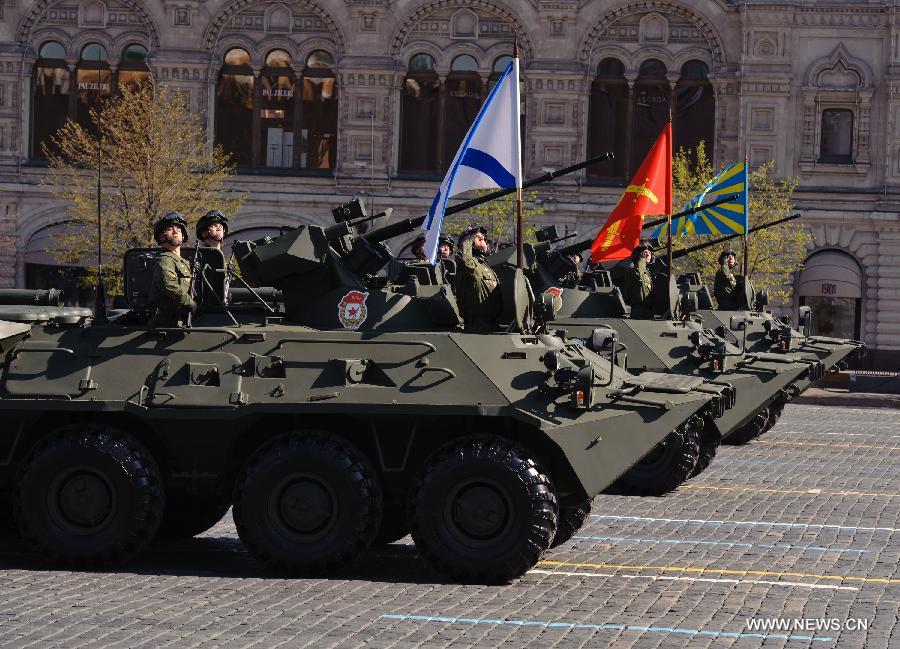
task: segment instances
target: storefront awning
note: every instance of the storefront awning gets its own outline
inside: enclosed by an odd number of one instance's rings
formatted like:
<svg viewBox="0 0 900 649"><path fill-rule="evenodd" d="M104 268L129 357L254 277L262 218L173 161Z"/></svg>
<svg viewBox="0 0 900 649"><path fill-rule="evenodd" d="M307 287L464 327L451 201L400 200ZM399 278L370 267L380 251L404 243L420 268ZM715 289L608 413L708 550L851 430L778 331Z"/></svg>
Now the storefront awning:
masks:
<svg viewBox="0 0 900 649"><path fill-rule="evenodd" d="M800 275L799 290L799 295L807 297L817 296L849 298L862 298L862 275L858 264L850 255L837 251L824 251L813 254L806 262Z"/></svg>

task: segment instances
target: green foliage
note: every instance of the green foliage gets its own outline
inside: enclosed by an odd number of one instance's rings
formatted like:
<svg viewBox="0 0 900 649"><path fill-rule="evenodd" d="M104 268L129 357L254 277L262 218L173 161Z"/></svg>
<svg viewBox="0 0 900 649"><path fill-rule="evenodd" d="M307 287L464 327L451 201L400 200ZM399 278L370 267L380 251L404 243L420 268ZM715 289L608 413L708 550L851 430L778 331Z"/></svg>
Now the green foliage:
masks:
<svg viewBox="0 0 900 649"><path fill-rule="evenodd" d="M504 245L515 245L516 237L516 199L515 192L501 198L481 204L463 212L447 217L444 223L444 231L457 236L474 224L483 225L488 231L488 237L494 249ZM535 242L535 232L537 228L534 222L545 212L543 205L536 204L537 191L523 192L523 209L525 225L524 236L526 242ZM497 190L477 190L477 196L483 196Z"/></svg>
<svg viewBox="0 0 900 649"><path fill-rule="evenodd" d="M137 88L122 88L119 97L102 105L102 112L92 109L90 130L70 120L52 136L55 151L44 148L50 163L46 184L56 197L66 201L70 227L55 241L56 247L51 251L63 264L96 257L98 230L97 198L98 131L100 136L101 178L101 236L104 252L104 279L110 294L121 294L123 287L121 272L123 254L130 248L155 246L152 235L154 221L167 211L176 210L187 216L193 238L193 223L209 209L217 208L232 217L244 202L244 195L226 190L226 184L235 170L221 147L209 148L205 129L180 92L145 85ZM85 282L89 285L96 285L96 267L89 269Z"/></svg>
<svg viewBox="0 0 900 649"><path fill-rule="evenodd" d="M749 261L747 273L757 290L766 289L773 304L789 302L791 296L793 274L801 268L806 255L807 244L812 240L812 235L795 221L750 234L748 243ZM798 181L792 178L779 180L772 177L773 162L767 162L750 170L749 223L751 228L789 215L792 208L791 198ZM679 149L673 160L673 207L677 210L701 191L720 169L714 169L702 140L695 150ZM712 246L675 261L675 272L698 272L708 286L712 286L721 251L728 245L738 251L739 266L741 261L743 240L739 237L717 246ZM674 239L674 249L684 248L719 237L710 235L685 235Z"/></svg>

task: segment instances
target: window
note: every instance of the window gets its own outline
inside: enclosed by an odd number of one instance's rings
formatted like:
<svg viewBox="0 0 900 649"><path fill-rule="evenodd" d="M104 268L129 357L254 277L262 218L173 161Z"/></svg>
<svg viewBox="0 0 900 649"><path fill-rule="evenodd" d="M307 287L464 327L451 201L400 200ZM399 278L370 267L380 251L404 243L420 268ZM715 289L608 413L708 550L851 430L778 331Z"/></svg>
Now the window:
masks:
<svg viewBox="0 0 900 649"><path fill-rule="evenodd" d="M338 104L336 82L333 70L334 60L330 53L320 50L309 55L303 80L302 137L300 167L306 169L333 169L335 164L337 132L337 116Z"/></svg>
<svg viewBox="0 0 900 649"><path fill-rule="evenodd" d="M674 140L674 151L682 148L694 151L702 139L705 145L706 153L711 155L714 135L715 102L712 87L708 80L708 67L703 61L691 60L682 66L681 75L675 89Z"/></svg>
<svg viewBox="0 0 900 649"><path fill-rule="evenodd" d="M44 158L43 145L55 152L50 138L65 122L69 115L71 83L69 67L64 60L65 50L58 42L50 41L41 46L34 71L32 108L32 149L31 154L33 158Z"/></svg>
<svg viewBox="0 0 900 649"><path fill-rule="evenodd" d="M459 55L451 62L451 70L446 82L445 115L442 131L444 135L443 146L443 158L440 162L440 169L446 168L452 160L480 109L484 97L482 80L477 72L478 66L476 61L471 55Z"/></svg>
<svg viewBox="0 0 900 649"><path fill-rule="evenodd" d="M217 92L215 131L215 140L238 166L251 166L253 112L254 108L254 78L250 65L250 54L241 48L234 48L226 52L218 81Z"/></svg>
<svg viewBox="0 0 900 649"><path fill-rule="evenodd" d="M715 118L715 101L712 87L708 79L709 69L703 61L691 60L683 65L673 94L666 65L658 59L647 59L641 65L633 87L629 88L625 76L625 65L614 57L601 60L591 89L587 135L588 155L595 156L607 151L613 152L615 159L591 166L588 171L589 176L601 180L623 181L629 179L650 149L668 120L670 113L670 104L674 98L672 117L675 148L695 149L701 140L705 141L708 152L712 150Z"/></svg>
<svg viewBox="0 0 900 649"><path fill-rule="evenodd" d="M411 58L401 94L400 138L399 169L404 172L415 173L439 173L438 142L441 96L441 85L437 74L434 69L435 61L429 54L417 54Z"/></svg>
<svg viewBox="0 0 900 649"><path fill-rule="evenodd" d="M612 152L615 158L588 167L588 173L596 178L620 179L626 175L628 141L629 129L627 123L629 113L628 106L628 88L624 73L625 67L618 59L606 58L599 65L597 75L591 89L588 131L588 157L593 157L606 152Z"/></svg>
<svg viewBox="0 0 900 649"><path fill-rule="evenodd" d="M145 84L151 83L150 72L146 62L147 53L147 49L141 45L137 44L133 44L126 47L122 54L118 72L118 88L121 89L125 87L136 89Z"/></svg>
<svg viewBox="0 0 900 649"><path fill-rule="evenodd" d="M259 161L260 165L269 168L294 168L294 137L298 103L295 99L296 81L291 65L291 55L283 50L274 50L268 54L261 74L262 94L260 106L260 121L261 129Z"/></svg>
<svg viewBox="0 0 900 649"><path fill-rule="evenodd" d="M847 109L829 109L822 112L822 122L820 156L819 163L845 164L852 164L853 160L852 151L853 113Z"/></svg>

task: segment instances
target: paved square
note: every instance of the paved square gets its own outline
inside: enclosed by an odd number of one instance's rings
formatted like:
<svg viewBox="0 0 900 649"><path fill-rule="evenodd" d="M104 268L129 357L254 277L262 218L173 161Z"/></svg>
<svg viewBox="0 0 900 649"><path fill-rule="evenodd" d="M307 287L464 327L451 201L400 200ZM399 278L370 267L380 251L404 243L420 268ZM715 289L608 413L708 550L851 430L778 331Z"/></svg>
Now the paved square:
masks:
<svg viewBox="0 0 900 649"><path fill-rule="evenodd" d="M263 571L242 548L229 515L211 531L193 540L153 548L137 562L114 572L72 572L49 569L8 533L0 537L0 648L148 647L590 647L900 647L900 411L789 405L776 428L746 447L723 447L709 469L665 498L597 497L591 518L570 543L548 553L537 568L510 585L498 587L446 584L417 556L410 538L370 552L356 568L334 579L283 579ZM752 624L788 623L790 627L750 628Z"/></svg>

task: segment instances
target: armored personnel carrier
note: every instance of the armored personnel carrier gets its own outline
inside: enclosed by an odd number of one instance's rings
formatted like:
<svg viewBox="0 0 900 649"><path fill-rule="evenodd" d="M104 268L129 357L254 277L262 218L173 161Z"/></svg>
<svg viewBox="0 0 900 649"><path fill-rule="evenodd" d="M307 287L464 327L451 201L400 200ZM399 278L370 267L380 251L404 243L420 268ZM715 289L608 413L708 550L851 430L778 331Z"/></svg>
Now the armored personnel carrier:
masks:
<svg viewBox="0 0 900 649"><path fill-rule="evenodd" d="M618 480L612 488L612 492L639 495L661 495L707 467L722 439L739 431L761 411L791 397L791 386L807 377L819 378L823 372L819 361L783 354L750 353L736 341L726 340L699 318L681 320L673 317L681 308L678 290L673 282L657 277L655 315L650 318L633 318L609 272L597 270L574 281L574 267L567 254L589 248L590 240L553 250L549 246L557 237L548 234L544 241L526 249L526 264L536 291L552 294L557 302L556 314L548 327L566 330L569 336L589 340L593 328L606 325L618 332L619 357L629 372L639 375L645 372L667 372L701 378L714 384L726 384L733 387L737 395L736 404L719 418L707 421L704 427L676 431ZM495 267L508 266L512 261L508 255L493 259Z"/></svg>
<svg viewBox="0 0 900 649"><path fill-rule="evenodd" d="M667 436L690 421L722 415L728 391L695 378L650 373L634 378L579 342L544 333L521 272L510 274L506 299L510 333L461 334L453 294L439 288L426 295L375 288L365 282L387 259L380 232L352 238L352 222L327 227L303 226L274 239L236 246L244 279L280 290L285 309L275 315L263 303L226 305L224 260L218 251L204 250L204 307L191 328L154 329L144 325L146 289L154 251L138 250L126 255L126 294L133 311L109 323L27 318L0 320L0 408L6 423L0 436L0 488L10 490L20 533L45 557L71 565L108 565L133 557L155 538L166 518L215 521L230 502L240 537L253 555L282 574L329 574L357 559L390 525L409 528L420 551L440 572L468 582L509 581L532 567L551 544L564 542L582 524L588 502Z"/></svg>

